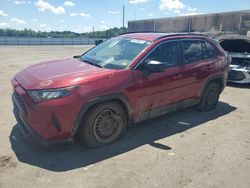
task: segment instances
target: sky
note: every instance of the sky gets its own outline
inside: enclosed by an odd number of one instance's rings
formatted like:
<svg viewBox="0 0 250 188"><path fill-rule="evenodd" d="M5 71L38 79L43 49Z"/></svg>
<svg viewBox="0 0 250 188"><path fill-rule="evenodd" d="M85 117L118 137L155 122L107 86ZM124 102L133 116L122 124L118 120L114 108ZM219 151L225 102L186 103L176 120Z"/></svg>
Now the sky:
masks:
<svg viewBox="0 0 250 188"><path fill-rule="evenodd" d="M250 0L0 0L0 28L8 28L19 29L29 28L38 31L64 31L66 30L80 33L92 31L94 26L94 30L104 30L115 27L122 27L122 7L125 6L125 25L127 28L127 21L134 20L158 18L192 15L241 10L250 10Z"/></svg>

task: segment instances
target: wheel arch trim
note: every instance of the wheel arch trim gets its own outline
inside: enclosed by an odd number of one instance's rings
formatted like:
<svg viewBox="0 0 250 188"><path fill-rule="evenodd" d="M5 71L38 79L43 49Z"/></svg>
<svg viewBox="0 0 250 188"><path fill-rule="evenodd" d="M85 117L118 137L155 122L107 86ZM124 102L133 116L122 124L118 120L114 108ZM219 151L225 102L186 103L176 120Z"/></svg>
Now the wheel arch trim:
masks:
<svg viewBox="0 0 250 188"><path fill-rule="evenodd" d="M219 80L220 81L222 85L221 86L221 92L222 92L225 86L225 82L224 77L221 73L220 75L212 76L208 78L205 82L205 84L204 84L201 92L201 96L203 95L208 85L212 82L216 80Z"/></svg>
<svg viewBox="0 0 250 188"><path fill-rule="evenodd" d="M114 93L116 94L112 94L98 97L90 100L86 103L83 105L81 109L77 115L76 119L75 120L72 128L72 132L73 136L75 135L79 127L82 120L90 108L95 105L99 103L100 103L112 100L116 100L120 101L125 108L126 111L128 116L128 120L131 120L132 118L132 109L131 104L129 99L125 94L121 93Z"/></svg>

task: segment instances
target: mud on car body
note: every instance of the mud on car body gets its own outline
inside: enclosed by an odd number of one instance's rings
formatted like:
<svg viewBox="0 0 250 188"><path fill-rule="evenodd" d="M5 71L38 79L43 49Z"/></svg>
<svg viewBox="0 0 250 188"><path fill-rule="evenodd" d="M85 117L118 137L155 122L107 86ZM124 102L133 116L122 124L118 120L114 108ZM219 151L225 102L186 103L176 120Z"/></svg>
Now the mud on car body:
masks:
<svg viewBox="0 0 250 188"><path fill-rule="evenodd" d="M74 58L44 62L29 67L17 73L11 81L14 91L12 98L14 106L14 113L20 128L26 137L35 142L44 146L77 138L81 142L90 147L97 147L112 143L119 139L124 133L129 122L137 122L162 115L169 112L195 105L198 110L205 111L211 110L216 107L220 94L224 89L228 73L229 59L224 51L217 42L207 36L190 34L142 33L130 33L111 38L85 53Z"/></svg>

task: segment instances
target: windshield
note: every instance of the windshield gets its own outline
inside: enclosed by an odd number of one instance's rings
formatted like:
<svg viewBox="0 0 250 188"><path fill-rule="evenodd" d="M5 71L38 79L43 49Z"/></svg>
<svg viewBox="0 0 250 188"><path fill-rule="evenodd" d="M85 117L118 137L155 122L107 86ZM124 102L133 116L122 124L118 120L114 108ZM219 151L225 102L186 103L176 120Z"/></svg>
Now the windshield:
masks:
<svg viewBox="0 0 250 188"><path fill-rule="evenodd" d="M85 61L89 63L94 64L98 66L107 68L112 69L124 69L131 63L133 59L143 51L151 42L146 41L142 40L127 38L120 38L116 37L108 40L97 46L91 50L80 57L80 61Z"/></svg>

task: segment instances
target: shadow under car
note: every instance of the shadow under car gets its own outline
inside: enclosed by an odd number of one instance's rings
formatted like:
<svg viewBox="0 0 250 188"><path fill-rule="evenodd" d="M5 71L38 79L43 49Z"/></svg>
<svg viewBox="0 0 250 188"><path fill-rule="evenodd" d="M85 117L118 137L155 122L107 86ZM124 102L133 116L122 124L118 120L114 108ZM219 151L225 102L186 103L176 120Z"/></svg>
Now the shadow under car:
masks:
<svg viewBox="0 0 250 188"><path fill-rule="evenodd" d="M127 152L137 148L146 144L148 144L153 147L164 150L171 150L171 146L168 146L158 143L157 140L179 133L183 132L194 127L199 126L206 122L213 120L217 118L229 114L237 108L223 102L219 102L215 110L208 112L199 112L191 108L189 108L172 113L139 123L129 127L126 133L122 139L115 143L102 148L92 149L87 148L77 143L66 145L60 145L49 150L38 147L26 141L19 130L19 128L15 125L12 130L9 139L10 137L11 146L19 161L45 169L58 172L70 170L87 166L113 157Z"/></svg>

